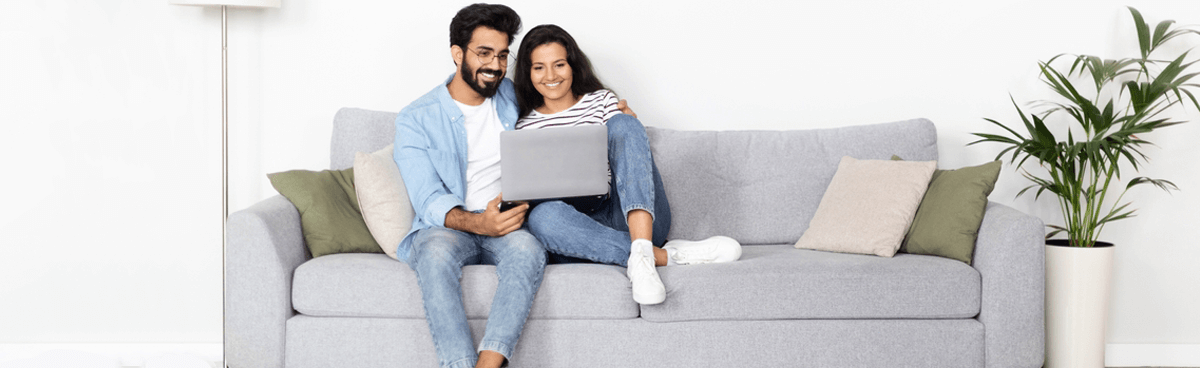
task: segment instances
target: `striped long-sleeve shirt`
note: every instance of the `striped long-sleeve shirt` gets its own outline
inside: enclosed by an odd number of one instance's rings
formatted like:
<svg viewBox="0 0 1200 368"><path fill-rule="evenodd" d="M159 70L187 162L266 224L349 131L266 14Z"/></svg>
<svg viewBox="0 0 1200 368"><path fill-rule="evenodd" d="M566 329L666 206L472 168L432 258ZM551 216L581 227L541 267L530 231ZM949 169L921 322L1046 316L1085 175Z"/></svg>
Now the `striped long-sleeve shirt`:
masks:
<svg viewBox="0 0 1200 368"><path fill-rule="evenodd" d="M575 105L563 111L552 114L543 114L533 110L529 115L520 119L516 125L516 129L538 129L551 127L572 126L591 124L605 124L609 118L621 113L617 108L618 100L616 95L608 90L603 89L583 95Z"/></svg>

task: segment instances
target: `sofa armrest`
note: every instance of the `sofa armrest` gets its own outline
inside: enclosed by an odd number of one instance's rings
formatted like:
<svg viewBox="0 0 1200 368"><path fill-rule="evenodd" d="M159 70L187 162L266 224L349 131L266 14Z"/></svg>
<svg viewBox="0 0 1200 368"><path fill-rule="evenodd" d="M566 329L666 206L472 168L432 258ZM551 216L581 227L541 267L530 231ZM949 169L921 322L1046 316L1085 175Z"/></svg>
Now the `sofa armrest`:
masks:
<svg viewBox="0 0 1200 368"><path fill-rule="evenodd" d="M225 317L224 348L226 365L233 368L267 367L280 368L284 366L285 350L285 321L295 314L291 301L292 279L295 268L310 258L303 239L299 213L292 203L283 196L276 195L241 211L231 214L228 219L225 270Z"/></svg>
<svg viewBox="0 0 1200 368"><path fill-rule="evenodd" d="M974 256L973 265L981 275L982 284L981 310L977 319L985 326L985 367L1041 367L1044 359L1044 273L1045 231L1041 219L991 201L987 207L978 235Z"/></svg>

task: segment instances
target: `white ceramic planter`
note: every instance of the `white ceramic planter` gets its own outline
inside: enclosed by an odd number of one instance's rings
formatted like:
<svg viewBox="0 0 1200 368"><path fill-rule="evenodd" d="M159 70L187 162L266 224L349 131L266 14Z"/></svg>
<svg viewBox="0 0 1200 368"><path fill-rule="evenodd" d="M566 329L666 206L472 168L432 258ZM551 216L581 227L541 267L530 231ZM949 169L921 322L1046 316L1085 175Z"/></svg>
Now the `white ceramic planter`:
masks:
<svg viewBox="0 0 1200 368"><path fill-rule="evenodd" d="M1047 244L1045 257L1046 269L1045 313L1046 319L1046 368L1104 368L1105 331L1108 309L1114 247L1110 245L1087 248L1062 246Z"/></svg>

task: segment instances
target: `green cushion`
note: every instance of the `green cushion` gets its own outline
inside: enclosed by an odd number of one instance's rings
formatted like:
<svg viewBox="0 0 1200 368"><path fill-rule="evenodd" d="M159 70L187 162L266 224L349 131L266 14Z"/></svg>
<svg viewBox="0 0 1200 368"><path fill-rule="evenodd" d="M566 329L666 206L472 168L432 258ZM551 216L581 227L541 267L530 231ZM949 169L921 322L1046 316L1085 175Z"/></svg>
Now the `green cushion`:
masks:
<svg viewBox="0 0 1200 368"><path fill-rule="evenodd" d="M971 265L976 239L988 201L987 197L993 190L1001 169L1001 161L994 161L982 165L951 170L938 170L934 173L928 188L906 237L899 251L904 253L934 255L959 260ZM893 155L892 160L901 159Z"/></svg>
<svg viewBox="0 0 1200 368"><path fill-rule="evenodd" d="M371 235L360 212L354 187L353 168L337 171L326 170L317 172L305 170L297 170L268 174L269 179L276 190L291 201L300 213L302 229L305 241L313 257L338 253L383 253Z"/></svg>

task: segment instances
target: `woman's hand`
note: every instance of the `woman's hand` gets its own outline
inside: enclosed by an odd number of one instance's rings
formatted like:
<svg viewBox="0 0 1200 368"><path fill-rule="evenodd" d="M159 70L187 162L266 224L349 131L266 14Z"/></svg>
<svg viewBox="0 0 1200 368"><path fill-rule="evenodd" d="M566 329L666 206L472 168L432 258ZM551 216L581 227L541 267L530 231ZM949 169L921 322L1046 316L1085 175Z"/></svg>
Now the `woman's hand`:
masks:
<svg viewBox="0 0 1200 368"><path fill-rule="evenodd" d="M617 107L622 113L630 115L637 119L637 114L630 108L629 108L626 99L621 99L618 103Z"/></svg>

